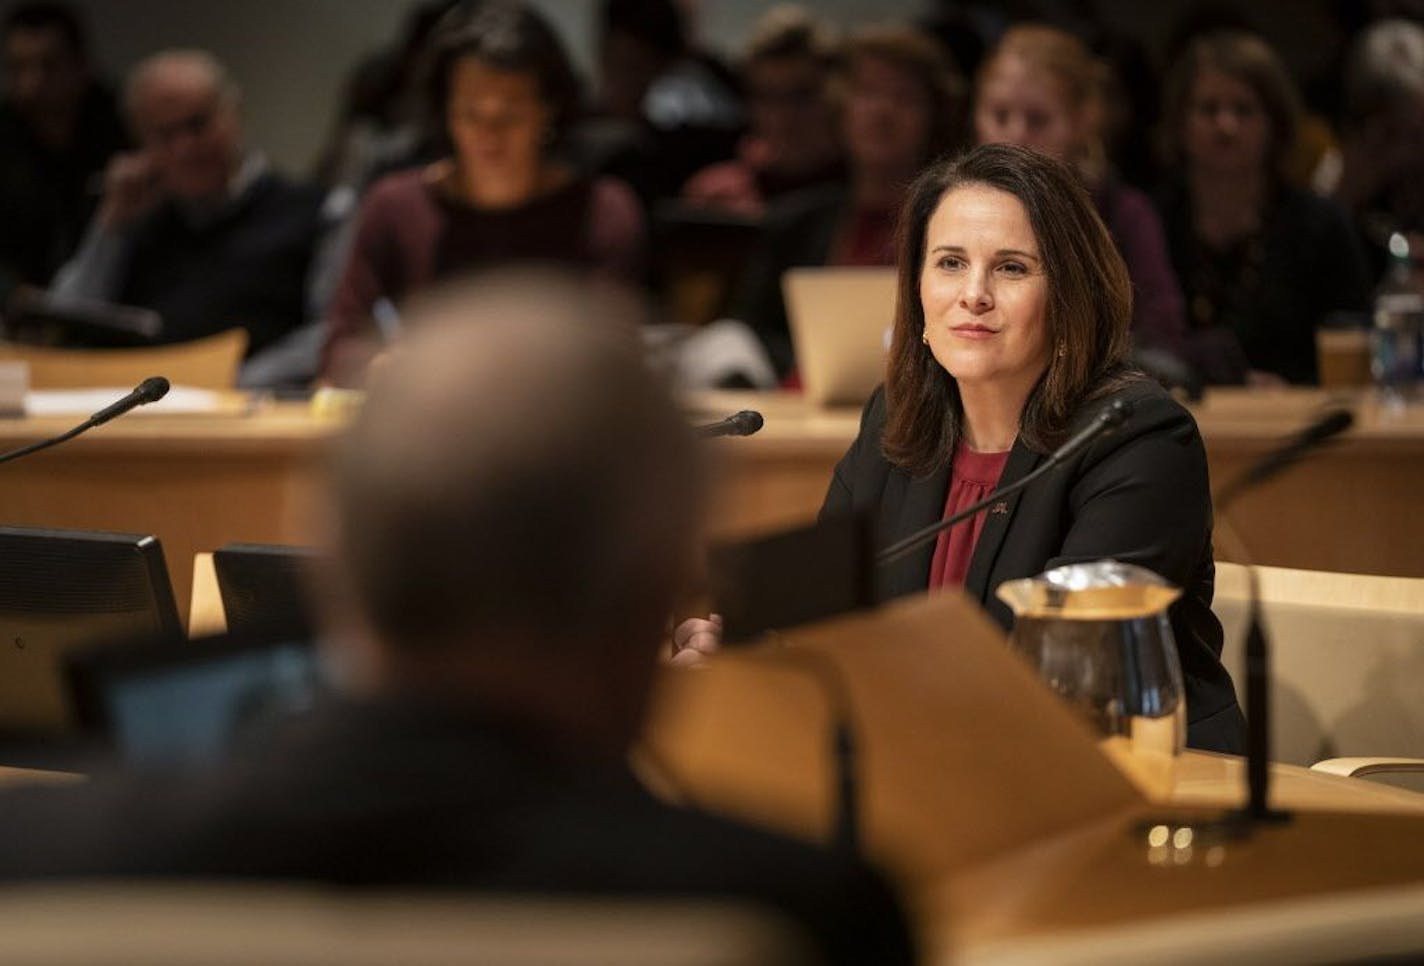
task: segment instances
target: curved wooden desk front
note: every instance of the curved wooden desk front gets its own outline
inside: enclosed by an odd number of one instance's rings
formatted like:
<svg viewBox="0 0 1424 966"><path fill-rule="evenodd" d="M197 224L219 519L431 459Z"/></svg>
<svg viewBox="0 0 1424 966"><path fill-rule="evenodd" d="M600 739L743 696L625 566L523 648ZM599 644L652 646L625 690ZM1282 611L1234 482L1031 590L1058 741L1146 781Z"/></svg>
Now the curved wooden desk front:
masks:
<svg viewBox="0 0 1424 966"><path fill-rule="evenodd" d="M680 798L794 834L824 840L831 826L833 794L826 665L840 678L857 741L861 847L895 874L937 960L948 953L1009 938L1424 880L1424 795L1276 765L1273 803L1297 810L1292 820L1239 839L1215 835L1210 822L1241 801L1240 760L1191 752L1182 759L1174 791L1153 800L1115 768L1096 740L1005 646L998 630L960 595L947 593L903 602L782 634L792 646L725 653L700 671L667 671L646 742L654 770ZM1193 828L1193 842L1172 841L1183 827Z"/></svg>
<svg viewBox="0 0 1424 966"><path fill-rule="evenodd" d="M57 447L0 468L0 525L101 529L157 535L163 546L178 609L187 619L194 554L232 541L302 543L312 540L325 444L335 423L313 416L307 404L250 405L244 397L233 396L231 407L209 415L155 415L138 411ZM0 449L6 450L60 433L78 421L68 417L0 419Z"/></svg>
<svg viewBox="0 0 1424 966"><path fill-rule="evenodd" d="M57 448L0 468L0 524L95 528L156 534L163 542L180 610L187 612L193 554L234 541L308 543L314 536L325 441L341 423L315 415L305 403L251 404L238 400L232 411L213 415L153 415L139 411ZM1359 429L1270 484L1243 498L1231 517L1258 562L1277 566L1424 577L1424 513L1418 512L1419 481L1424 479L1424 409L1393 416L1368 405L1361 407ZM770 530L813 518L822 501L834 465L856 434L857 411L813 411L797 395L716 393L695 395L689 403L700 414L715 418L744 407L763 410L767 427L753 438L717 441L725 458L715 517L718 530L726 535ZM1220 389L1195 409L1207 444L1213 479L1225 480L1306 422L1332 397L1316 389L1260 393ZM66 418L0 419L0 448L8 449L56 434L73 424Z"/></svg>

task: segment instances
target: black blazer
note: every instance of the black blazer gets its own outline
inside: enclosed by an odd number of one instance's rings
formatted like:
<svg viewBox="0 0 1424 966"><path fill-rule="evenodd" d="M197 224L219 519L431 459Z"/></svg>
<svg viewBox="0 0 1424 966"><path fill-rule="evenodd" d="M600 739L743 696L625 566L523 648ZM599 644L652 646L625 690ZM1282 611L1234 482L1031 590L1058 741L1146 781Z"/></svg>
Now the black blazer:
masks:
<svg viewBox="0 0 1424 966"><path fill-rule="evenodd" d="M1169 612L1180 655L1188 704L1188 743L1194 747L1244 753L1244 725L1230 678L1220 660L1224 632L1210 608L1213 593L1212 512L1205 449L1192 416L1154 383L1142 380L1084 407L1070 430L1086 425L1109 401L1122 398L1133 406L1125 425L1083 450L1058 469L989 510L968 571L964 588L1006 631L1012 624L1012 612L992 594L1003 581L1029 577L1063 564L1109 558L1150 568L1184 590ZM951 473L948 463L921 479L891 465L880 450L887 410L882 387L866 404L858 437L836 468L821 514L858 509L871 511L879 547L889 545L942 517ZM882 599L922 592L927 588L934 543L881 570L879 588ZM1044 457L1018 441L1011 452L999 484L1007 485L1031 472Z"/></svg>

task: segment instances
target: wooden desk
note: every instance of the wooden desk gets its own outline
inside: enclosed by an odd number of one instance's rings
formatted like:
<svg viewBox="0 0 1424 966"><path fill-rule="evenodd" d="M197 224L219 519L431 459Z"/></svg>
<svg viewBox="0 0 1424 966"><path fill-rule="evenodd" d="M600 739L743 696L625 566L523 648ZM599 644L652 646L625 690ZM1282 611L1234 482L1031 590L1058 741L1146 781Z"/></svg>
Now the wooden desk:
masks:
<svg viewBox="0 0 1424 966"><path fill-rule="evenodd" d="M325 440L335 424L312 416L306 404L261 405L238 415L155 415L139 412L101 427L77 439L0 469L0 524L29 526L102 529L155 534L163 545L179 612L187 619L194 554L235 540L284 543L310 542ZM70 418L0 419L0 449L8 449L59 433L74 423Z"/></svg>
<svg viewBox="0 0 1424 966"><path fill-rule="evenodd" d="M1205 440L1213 483L1220 485L1339 401L1355 403L1358 423L1348 434L1275 480L1242 497L1229 517L1258 563L1291 568L1424 577L1424 513L1420 513L1420 482L1424 480L1424 406L1397 413L1381 410L1367 394L1305 389L1266 391L1218 389L1192 408ZM747 407L763 411L767 427L755 437L720 441L725 477L716 515L727 534L751 534L812 520L823 499L833 467L857 433L858 411L814 411L793 394L707 393L692 397L697 412L710 418Z"/></svg>
<svg viewBox="0 0 1424 966"><path fill-rule="evenodd" d="M303 544L314 538L324 443L340 421L314 416L307 404L259 404L243 415L159 416L137 412L67 444L0 469L0 524L92 528L156 534L163 543L180 612L188 613L193 554L236 540ZM1424 478L1424 410L1397 417L1367 406L1361 410L1360 426L1341 441L1240 502L1231 517L1259 563L1296 567L1424 577L1424 513L1417 512L1419 484ZM692 406L709 417L745 408L761 409L767 427L755 437L717 441L724 458L715 516L719 533L745 535L812 519L823 498L833 467L857 432L857 411L815 412L795 395L717 393L694 396ZM1214 480L1226 479L1310 419L1331 397L1315 389L1259 393L1221 389L1195 410L1206 440ZM69 419L0 419L0 448L23 445L69 428Z"/></svg>
<svg viewBox="0 0 1424 966"><path fill-rule="evenodd" d="M1172 794L1150 799L1110 763L1098 744L974 611L940 595L785 633L790 648L726 652L701 671L667 671L647 740L655 761L684 799L807 838L825 838L830 826L832 778L827 687L816 685L827 664L837 670L857 739L859 828L863 849L895 874L937 961L947 954L1010 938L1364 888L1424 882L1424 794L1276 765L1272 803L1297 810L1291 822L1263 827L1249 838L1216 837L1209 822L1242 800L1239 759L1200 753L1184 755ZM1153 847L1149 828L1193 826L1195 843L1183 848Z"/></svg>

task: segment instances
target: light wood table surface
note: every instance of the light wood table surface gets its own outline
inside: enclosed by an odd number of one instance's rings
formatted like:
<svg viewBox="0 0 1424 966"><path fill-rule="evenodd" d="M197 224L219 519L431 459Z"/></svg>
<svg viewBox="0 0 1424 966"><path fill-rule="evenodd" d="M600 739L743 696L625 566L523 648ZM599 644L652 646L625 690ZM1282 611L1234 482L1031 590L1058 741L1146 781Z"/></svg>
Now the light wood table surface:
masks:
<svg viewBox="0 0 1424 966"><path fill-rule="evenodd" d="M211 415L161 415L137 411L67 443L0 468L0 523L8 525L100 529L157 535L163 547L179 612L187 619L194 554L232 541L302 543L312 540L325 444L337 423L314 416L306 403L248 404L244 399L240 407ZM78 421L67 417L0 419L0 449L9 449L60 433Z"/></svg>
<svg viewBox="0 0 1424 966"><path fill-rule="evenodd" d="M864 851L893 872L936 960L973 946L1038 934L1424 881L1424 794L1277 765L1271 803L1296 812L1289 822L1266 825L1244 839L1217 833L1213 821L1244 799L1241 760L1193 751L1181 757L1171 793L1151 797L1116 767L1098 743L960 595L941 594L784 633L786 646L723 653L701 671L667 671L647 741L653 760L683 799L810 839L828 836L834 788L825 668L835 668L856 736L860 839ZM1152 845L1151 828L1193 829L1193 841L1182 847Z"/></svg>

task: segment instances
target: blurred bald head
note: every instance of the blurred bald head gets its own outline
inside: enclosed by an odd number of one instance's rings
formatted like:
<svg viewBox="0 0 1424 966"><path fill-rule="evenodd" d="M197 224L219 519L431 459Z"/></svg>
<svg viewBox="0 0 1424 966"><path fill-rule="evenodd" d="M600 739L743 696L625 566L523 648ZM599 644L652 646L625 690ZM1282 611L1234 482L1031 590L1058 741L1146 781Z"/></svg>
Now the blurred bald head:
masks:
<svg viewBox="0 0 1424 966"><path fill-rule="evenodd" d="M630 300L558 275L482 279L413 308L406 316L410 338L372 378L365 404L342 447L336 474L337 555L357 606L382 649L408 667L460 657L512 667L522 661L537 674L564 662L591 664L646 682L674 599L688 575L700 501L695 444L663 384L646 368L637 334L638 306Z"/></svg>
<svg viewBox="0 0 1424 966"><path fill-rule="evenodd" d="M125 106L133 133L151 159L163 189L181 201L200 203L222 199L242 159L238 90L220 61L205 51L193 49L171 49L153 55L138 64L129 75L125 88Z"/></svg>

